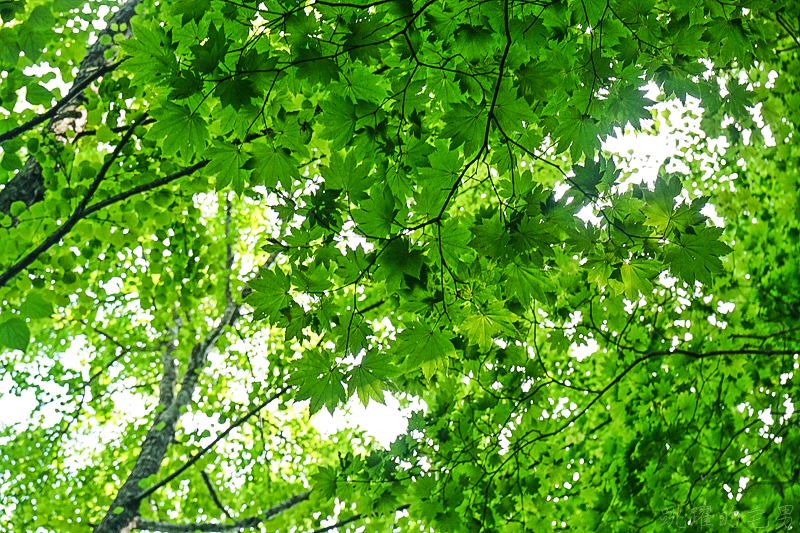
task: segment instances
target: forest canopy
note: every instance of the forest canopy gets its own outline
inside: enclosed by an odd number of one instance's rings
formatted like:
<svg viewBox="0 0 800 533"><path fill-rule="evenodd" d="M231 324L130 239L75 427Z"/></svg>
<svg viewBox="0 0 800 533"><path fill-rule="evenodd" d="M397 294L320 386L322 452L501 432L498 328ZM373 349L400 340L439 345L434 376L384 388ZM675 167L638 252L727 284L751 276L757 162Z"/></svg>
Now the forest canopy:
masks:
<svg viewBox="0 0 800 533"><path fill-rule="evenodd" d="M793 0L263 0L0 0L0 375L5 407L32 400L32 413L0 413L0 529L11 532L440 532L657 531L698 526L774 531L791 527L800 501L795 379L800 349L800 174L800 3ZM385 402L390 395L414 409L406 430L386 449L353 428L325 438L309 416L355 403ZM684 139L652 180L637 175L636 154L611 152L606 142L611 136L653 135L670 127Z"/></svg>

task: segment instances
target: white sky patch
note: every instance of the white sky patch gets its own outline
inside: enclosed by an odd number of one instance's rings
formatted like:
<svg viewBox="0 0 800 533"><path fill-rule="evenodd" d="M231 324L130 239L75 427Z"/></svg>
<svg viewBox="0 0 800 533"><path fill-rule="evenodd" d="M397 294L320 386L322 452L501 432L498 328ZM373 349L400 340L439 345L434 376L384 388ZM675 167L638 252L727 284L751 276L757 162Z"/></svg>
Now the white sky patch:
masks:
<svg viewBox="0 0 800 533"><path fill-rule="evenodd" d="M23 391L22 396L17 396L9 393L14 386L14 382L10 375L6 374L0 382L0 427L23 423L29 419L37 404L34 391L30 389Z"/></svg>
<svg viewBox="0 0 800 533"><path fill-rule="evenodd" d="M387 449L398 436L406 432L410 413L414 411L427 408L423 401L414 401L410 407L401 408L400 402L389 394L385 394L386 405L382 405L372 400L366 408L355 397L350 400L344 409L335 409L333 416L326 410L321 411L312 418L312 423L322 435L329 435L346 428L359 428L374 439L381 446Z"/></svg>
<svg viewBox="0 0 800 533"><path fill-rule="evenodd" d="M570 356L576 358L578 362L582 361L595 353L599 349L599 345L595 339L591 338L582 344L572 343L570 350Z"/></svg>

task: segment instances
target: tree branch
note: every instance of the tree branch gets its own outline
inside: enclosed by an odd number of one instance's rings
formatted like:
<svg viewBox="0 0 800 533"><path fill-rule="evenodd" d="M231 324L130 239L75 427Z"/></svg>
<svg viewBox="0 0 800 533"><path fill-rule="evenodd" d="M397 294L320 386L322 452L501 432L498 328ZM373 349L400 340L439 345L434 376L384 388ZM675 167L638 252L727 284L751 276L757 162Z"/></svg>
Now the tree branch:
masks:
<svg viewBox="0 0 800 533"><path fill-rule="evenodd" d="M60 99L52 108L17 127L0 134L0 143L7 141L32 129L46 121L56 117L61 109L68 104L94 81L105 74L114 70L128 58L124 59L102 67L92 72L79 83L73 86L66 96Z"/></svg>
<svg viewBox="0 0 800 533"><path fill-rule="evenodd" d="M232 325L238 317L239 305L233 300L228 299L218 325L209 332L203 340L194 345L190 355L187 369L181 381L181 388L168 405L164 406L155 418L147 434L139 454L132 469L94 533L118 533L124 530L131 530L139 515L139 503L145 497L193 464L210 448L202 451L174 474L144 493L139 485L144 479L158 473L169 446L174 438L177 424L182 414L183 408L191 403L192 396L196 388L200 373L214 344L224 331L225 327ZM232 426L218 438L215 442L229 433L235 427Z"/></svg>
<svg viewBox="0 0 800 533"><path fill-rule="evenodd" d="M174 392L178 377L175 359L173 355L178 343L179 330L183 323L182 319L175 309L173 310L174 324L170 331L170 339L166 341L166 345L162 353L161 359L163 370L163 375L159 385L159 405L166 407L170 405L174 399Z"/></svg>
<svg viewBox="0 0 800 533"><path fill-rule="evenodd" d="M164 533L193 533L197 531L205 533L222 533L257 527L262 523L308 499L311 491L307 491L294 496L275 505L259 515L239 520L229 524L217 523L195 524L180 524L154 521L141 518L137 520L133 529ZM358 514L339 521L331 525L316 530L311 533L326 533L335 529L365 518L363 514ZM408 509L410 505L403 505L395 511L402 511Z"/></svg>
<svg viewBox="0 0 800 533"><path fill-rule="evenodd" d="M231 241L230 236L232 221L232 204L229 193L226 196L226 212L224 229L225 233L226 247L226 260L225 264L226 276L226 282L225 295L228 300L232 299L231 292L231 271L233 264L234 257L233 252L233 244Z"/></svg>
<svg viewBox="0 0 800 533"><path fill-rule="evenodd" d="M135 529L139 530L166 533L193 533L197 531L205 533L220 533L258 527L262 523L309 499L311 491L305 491L289 498L269 508L260 514L235 521L229 524L217 523L195 524L181 524L153 521L141 518L136 521Z"/></svg>
<svg viewBox="0 0 800 533"><path fill-rule="evenodd" d="M86 208L81 212L75 211L71 217L48 237L35 249L0 275L0 287L4 286L12 279L35 261L43 253L48 250L66 236L79 221L110 205L120 202L140 193L149 191L188 175L208 164L210 160L205 160L170 175L136 187L98 202Z"/></svg>
<svg viewBox="0 0 800 533"><path fill-rule="evenodd" d="M227 509L222 503L207 473L203 470L201 471L201 475L210 494L215 504L223 513L227 518L232 519L231 515Z"/></svg>
<svg viewBox="0 0 800 533"><path fill-rule="evenodd" d="M22 126L27 131L49 118L48 131L60 137L75 123L76 110L84 103L83 90L101 75L110 72L124 60L120 61L115 64L105 58L105 52L113 46L113 37L123 32L127 37L131 34L129 24L135 13L135 8L142 0L127 0L109 20L106 26L99 34L96 41L89 48L81 64L73 82L73 87L65 98L56 103L55 112L34 124L28 123ZM28 207L43 200L45 189L41 166L34 156L30 156L21 170L0 191L0 213L9 214L10 205L17 201L23 201ZM17 128L0 136L1 142L24 132L22 131L14 132ZM111 36L110 40L103 39L104 36ZM113 29L112 25L117 25L117 30ZM124 25L126 30L120 30ZM75 89L81 87L80 91Z"/></svg>
<svg viewBox="0 0 800 533"><path fill-rule="evenodd" d="M182 466L165 478L136 497L140 500L144 499L176 478L198 461L204 454L211 450L214 446L228 435L233 430L241 425L269 404L281 396L288 389L281 389L264 402L251 410L232 424L208 445L205 447Z"/></svg>
<svg viewBox="0 0 800 533"><path fill-rule="evenodd" d="M79 221L87 216L87 205L105 178L108 171L132 136L135 128L141 121L145 120L147 115L145 114L130 125L126 133L117 145L112 154L108 157L71 216L36 248L0 275L0 287L4 286L19 273L33 263L39 256L61 240Z"/></svg>
<svg viewBox="0 0 800 533"><path fill-rule="evenodd" d="M98 202L90 206L86 209L84 218L109 206L141 193L150 191L189 175L209 164L210 160L203 160L198 163L170 175L136 187Z"/></svg>
<svg viewBox="0 0 800 533"><path fill-rule="evenodd" d="M333 525L318 529L311 533L325 533L329 531L348 524L361 519L364 518L364 515L358 514L351 517L339 521ZM403 511L409 508L410 506L408 503L397 508L395 512Z"/></svg>

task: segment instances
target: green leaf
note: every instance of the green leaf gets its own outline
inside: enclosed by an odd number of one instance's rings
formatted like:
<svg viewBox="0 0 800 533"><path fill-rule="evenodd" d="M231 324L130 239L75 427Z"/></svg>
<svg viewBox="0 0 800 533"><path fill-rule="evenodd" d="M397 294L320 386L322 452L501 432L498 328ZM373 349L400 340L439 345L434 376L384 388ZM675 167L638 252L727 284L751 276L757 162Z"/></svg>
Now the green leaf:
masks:
<svg viewBox="0 0 800 533"><path fill-rule="evenodd" d="M176 155L180 150L184 158L189 158L193 155L201 153L205 150L206 141L209 136L206 123L201 113L191 111L188 106L166 102L160 107L155 109L150 113L157 120L148 133L148 138L161 140L164 155Z"/></svg>
<svg viewBox="0 0 800 533"><path fill-rule="evenodd" d="M460 328L464 331L471 343L477 344L484 352L489 350L493 344L493 339L500 333L501 329L499 325L491 317L481 313L474 313L469 316L461 323Z"/></svg>
<svg viewBox="0 0 800 533"><path fill-rule="evenodd" d="M30 338L30 333L27 325L23 319L19 318L11 318L0 323L0 344L1 344L11 349L15 349L25 351L28 345Z"/></svg>
<svg viewBox="0 0 800 533"><path fill-rule="evenodd" d="M405 367L409 372L421 367L426 378L430 379L443 364L446 358L456 356L455 348L451 340L437 328L416 322L410 329L406 329L397 336L397 344L395 351L398 356L405 356Z"/></svg>
<svg viewBox="0 0 800 533"><path fill-rule="evenodd" d="M450 148L454 151L458 148L463 145L463 153L465 157L471 156L478 148L484 144L486 125L486 118L483 114L482 109L473 107L463 104L459 104L454 107L453 112L447 114L446 124L441 133L441 137L445 139L451 139L450 144Z"/></svg>
<svg viewBox="0 0 800 533"><path fill-rule="evenodd" d="M248 79L238 78L233 78L222 82L215 88L215 93L220 99L222 106L231 106L237 111L250 104L252 99L259 95L252 81Z"/></svg>
<svg viewBox="0 0 800 533"><path fill-rule="evenodd" d="M52 27L55 21L53 15L48 7L44 5L39 5L32 10L26 22L26 26L32 30L44 32L51 30Z"/></svg>
<svg viewBox="0 0 800 533"><path fill-rule="evenodd" d="M658 274L659 270L656 264L650 260L632 260L622 265L620 268L621 277L625 287L625 295L632 300L637 299L640 292L646 296L652 294L652 284L650 280Z"/></svg>
<svg viewBox="0 0 800 533"><path fill-rule="evenodd" d="M432 249L428 254L433 257L435 261L439 262L443 259L445 264L449 265L451 268L461 264L468 264L472 262L476 255L475 250L469 244L472 237L469 230L462 224L459 219L450 219L443 224L439 233L440 237L437 242L432 245Z"/></svg>
<svg viewBox="0 0 800 533"><path fill-rule="evenodd" d="M351 370L348 385L351 394L355 391L363 405L368 405L370 398L381 404L385 404L384 393L385 387L388 377L396 372L396 367L392 364L391 355L387 352L370 351L364 357L361 363Z"/></svg>
<svg viewBox="0 0 800 533"><path fill-rule="evenodd" d="M623 129L628 122L637 130L641 130L641 119L653 119L650 111L646 108L655 104L652 100L645 98L646 89L639 88L635 83L625 84L616 84L613 89L607 100L610 112L620 124Z"/></svg>
<svg viewBox="0 0 800 533"><path fill-rule="evenodd" d="M493 32L488 28L466 24L461 24L455 32L455 40L457 45L468 61L477 61L491 54L496 46Z"/></svg>
<svg viewBox="0 0 800 533"><path fill-rule="evenodd" d="M131 23L134 38L122 41L121 46L124 52L132 57L125 62L124 68L133 72L140 76L145 80L163 80L163 75L172 73L177 69L178 64L170 50L169 42L165 30L155 21L140 17L134 17Z"/></svg>
<svg viewBox="0 0 800 533"><path fill-rule="evenodd" d="M508 253L509 249L508 245L510 237L505 227L499 217L496 216L485 221L480 225L476 225L471 228L474 238L470 241L469 245L479 252L491 257L500 257Z"/></svg>
<svg viewBox="0 0 800 533"><path fill-rule="evenodd" d="M322 166L320 172L325 179L327 188L341 190L347 194L352 201L357 200L365 196L364 194L370 183L367 178L369 169L366 164L359 164L353 151L348 152L345 157L342 152L333 152L328 166Z"/></svg>
<svg viewBox="0 0 800 533"><path fill-rule="evenodd" d="M9 209L9 213L11 216L18 217L27 210L27 204L23 201L16 201L11 204Z"/></svg>
<svg viewBox="0 0 800 533"><path fill-rule="evenodd" d="M731 248L719 240L722 233L722 228L701 227L693 234L685 233L681 235L678 242L667 246L664 253L664 260L668 263L673 274L691 285L697 280L708 286L712 283L712 275L722 271L722 263L719 258L731 252Z"/></svg>
<svg viewBox="0 0 800 533"><path fill-rule="evenodd" d="M524 130L524 126L530 126L535 119L535 115L532 110L530 105L523 99L518 98L515 91L503 84L495 104L494 113L504 133L508 135Z"/></svg>
<svg viewBox="0 0 800 533"><path fill-rule="evenodd" d="M52 304L44 300L38 295L34 293L30 293L21 306L20 311L23 316L33 319L50 317L53 313L53 308Z"/></svg>
<svg viewBox="0 0 800 533"><path fill-rule="evenodd" d="M206 169L209 174L217 176L216 185L218 190L222 189L231 184L233 188L240 195L243 191L251 170L245 168L245 163L250 159L250 155L244 150L242 145L235 145L222 141L214 141L212 147L206 152L206 156L210 161Z"/></svg>
<svg viewBox="0 0 800 533"><path fill-rule="evenodd" d="M322 137L330 141L330 149L334 151L339 150L347 146L353 137L357 118L354 105L350 100L337 96L332 96L322 103L322 115L319 122L324 126Z"/></svg>
<svg viewBox="0 0 800 533"><path fill-rule="evenodd" d="M382 102L386 98L388 94L383 77L373 73L363 65L356 64L349 72L340 72L339 75L341 81L332 83L329 88L334 94L347 95L354 105L359 99L378 103Z"/></svg>
<svg viewBox="0 0 800 533"><path fill-rule="evenodd" d="M33 105L37 105L50 106L54 96L52 92L48 90L39 83L32 83L27 86L26 96L26 100Z"/></svg>
<svg viewBox="0 0 800 533"><path fill-rule="evenodd" d="M645 193L644 197L646 204L642 211L646 217L645 224L656 227L666 232L674 219L682 215L681 210L674 211L675 202L675 198L681 194L682 186L681 181L676 177L666 177L659 176L655 183L654 191Z"/></svg>
<svg viewBox="0 0 800 533"><path fill-rule="evenodd" d="M530 305L532 298L541 301L546 301L546 292L553 289L551 284L541 272L536 269L513 263L506 267L505 273L508 278L508 282L507 289L510 295L515 295L522 305L526 307Z"/></svg>
<svg viewBox="0 0 800 533"><path fill-rule="evenodd" d="M281 270L276 268L275 270L267 271L262 271L261 277L251 281L249 285L254 292L247 297L247 301L254 307L257 316L267 318L274 323L281 317L280 312L292 302L292 296L290 295L291 283L290 279Z"/></svg>
<svg viewBox="0 0 800 533"><path fill-rule="evenodd" d="M325 406L331 414L338 405L346 400L347 396L343 384L344 374L334 362L328 359L324 354L317 351L305 352L301 359L297 361L297 367L289 382L298 386L297 400L310 399L309 409L312 415Z"/></svg>
<svg viewBox="0 0 800 533"><path fill-rule="evenodd" d="M252 182L270 188L276 187L279 182L286 188L291 187L292 180L300 178L298 163L289 150L278 147L268 142L253 142L252 157L246 162L246 169L252 169Z"/></svg>
<svg viewBox="0 0 800 533"><path fill-rule="evenodd" d="M390 233L392 224L398 211L395 207L395 199L388 187L379 187L370 194L368 199L362 202L361 207L352 211L353 218L357 224L359 229L364 235L375 238L385 237Z"/></svg>
<svg viewBox="0 0 800 533"><path fill-rule="evenodd" d="M595 153L600 147L599 130L596 119L587 114L583 114L574 108L568 108L559 119L559 125L554 134L558 139L558 148L562 151L569 147L573 161L577 161L583 156L590 160L594 158Z"/></svg>
<svg viewBox="0 0 800 533"><path fill-rule="evenodd" d="M320 467L316 474L312 478L312 482L315 494L318 494L324 500L334 499L339 493L337 483L338 478L336 470L330 467Z"/></svg>

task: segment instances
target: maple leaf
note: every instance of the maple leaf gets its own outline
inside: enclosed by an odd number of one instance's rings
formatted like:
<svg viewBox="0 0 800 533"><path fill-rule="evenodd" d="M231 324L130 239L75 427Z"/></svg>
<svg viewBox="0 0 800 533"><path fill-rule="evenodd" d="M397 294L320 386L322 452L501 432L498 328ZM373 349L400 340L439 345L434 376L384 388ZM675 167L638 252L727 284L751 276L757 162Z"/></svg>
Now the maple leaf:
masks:
<svg viewBox="0 0 800 533"><path fill-rule="evenodd" d="M504 132L509 135L523 130L525 126L531 125L535 119L535 115L530 107L525 100L517 97L516 92L512 90L504 84L498 95L493 112Z"/></svg>
<svg viewBox="0 0 800 533"><path fill-rule="evenodd" d="M536 269L513 263L507 266L504 272L508 279L507 291L516 297L526 308L534 298L544 302L547 298L545 293L551 289L551 284L541 272Z"/></svg>
<svg viewBox="0 0 800 533"><path fill-rule="evenodd" d="M384 78L375 74L362 65L353 65L349 72L340 72L339 75L341 81L330 84L330 90L337 94L343 94L348 96L354 105L358 99L375 102L381 102L387 97L388 92L385 86Z"/></svg>
<svg viewBox="0 0 800 533"><path fill-rule="evenodd" d="M213 93L220 98L220 101L223 106L230 106L238 111L251 102L252 98L256 97L258 93L255 86L251 80L239 78L233 78L219 83Z"/></svg>
<svg viewBox="0 0 800 533"><path fill-rule="evenodd" d="M324 500L335 498L338 494L338 475L336 470L332 467L320 467L317 472L312 477L314 491Z"/></svg>
<svg viewBox="0 0 800 533"><path fill-rule="evenodd" d="M332 415L338 404L347 398L343 384L344 374L335 362L324 353L317 351L311 351L305 353L296 363L296 369L288 382L298 387L296 395L298 400L310 399L309 410L312 415L319 411L325 406Z"/></svg>
<svg viewBox="0 0 800 533"><path fill-rule="evenodd" d="M656 103L644 96L648 90L637 87L635 84L624 84L620 83L615 85L605 102L607 102L609 111L623 127L629 122L636 130L641 130L641 119L652 119L651 111L646 107L651 106Z"/></svg>
<svg viewBox="0 0 800 533"><path fill-rule="evenodd" d="M297 167L297 161L288 149L278 147L266 141L252 143L252 157L247 161L245 168L252 169L252 182L272 188L280 182L287 188L291 185L292 181L299 178L300 174Z"/></svg>
<svg viewBox="0 0 800 533"><path fill-rule="evenodd" d="M456 356L455 348L450 339L437 328L416 322L410 329L406 329L397 336L398 342L394 352L399 356L405 356L405 367L408 371L421 367L426 379L430 379L447 358Z"/></svg>
<svg viewBox="0 0 800 533"><path fill-rule="evenodd" d="M222 141L214 141L212 147L207 151L206 156L210 161L206 168L207 172L211 175L217 175L216 186L218 190L230 185L239 195L243 192L250 170L244 168L246 162L250 159L250 155L244 151L242 145L235 145Z"/></svg>
<svg viewBox="0 0 800 533"><path fill-rule="evenodd" d="M388 187L380 187L365 200L358 209L353 210L353 218L364 235L375 237L384 237L390 233L391 227L395 217L398 211L395 207L395 199Z"/></svg>
<svg viewBox="0 0 800 533"><path fill-rule="evenodd" d="M440 234L441 254L439 251L439 246L435 245L433 251L428 253L438 262L443 259L446 264L452 266L464 263L470 263L476 255L474 250L469 244L472 235L468 229L457 219L448 219L442 226Z"/></svg>
<svg viewBox="0 0 800 533"><path fill-rule="evenodd" d="M145 80L163 81L167 75L176 71L178 67L174 54L170 53L169 43L165 31L154 21L149 21L137 16L132 22L132 26L135 38L123 41L121 45L123 50L132 57L126 63L126 68L130 69Z"/></svg>
<svg viewBox="0 0 800 533"><path fill-rule="evenodd" d="M362 246L358 245L355 249L348 248L346 254L342 256L338 259L338 264L337 275L340 276L344 284L349 284L357 280L368 267L370 264L364 251Z"/></svg>
<svg viewBox="0 0 800 533"><path fill-rule="evenodd" d="M573 160L578 161L582 155L593 160L596 150L600 148L599 130L596 119L589 115L580 113L577 109L570 107L558 117L559 124L555 132L558 142L558 148L562 151L569 147Z"/></svg>
<svg viewBox="0 0 800 533"><path fill-rule="evenodd" d="M459 327L467 336L471 343L477 344L485 353L493 346L495 337L502 332L514 334L514 326L510 323L515 317L505 310L496 306L492 306L487 312L472 313L461 323Z"/></svg>
<svg viewBox="0 0 800 533"><path fill-rule="evenodd" d="M353 136L357 119L354 105L350 100L339 96L331 96L321 104L323 112L320 119L320 123L324 126L323 136L331 141L330 150L339 150L345 147L349 143Z"/></svg>
<svg viewBox="0 0 800 533"><path fill-rule="evenodd" d="M620 271L626 297L632 300L637 299L640 293L644 295L648 295L652 293L652 286L651 279L655 277L659 271L657 264L652 261L647 260L635 259L625 263L620 267Z"/></svg>
<svg viewBox="0 0 800 533"><path fill-rule="evenodd" d="M475 62L492 53L496 45L493 32L486 28L479 26L464 24L459 26L455 33L455 39L467 60Z"/></svg>
<svg viewBox="0 0 800 533"><path fill-rule="evenodd" d="M371 351L364 356L361 363L352 369L348 381L348 388L355 391L363 404L368 405L370 398L378 402L385 405L384 392L388 377L396 373L397 369L393 363L391 353Z"/></svg>
<svg viewBox="0 0 800 533"><path fill-rule="evenodd" d="M695 210L684 204L675 209L676 199L682 192L682 184L678 177L666 175L657 178L652 192L648 191L644 192L643 197L645 204L641 210L646 216L644 224L657 227L666 233L671 228L682 230L688 225L703 222L696 216L692 216L692 212L697 213L701 207L699 201Z"/></svg>
<svg viewBox="0 0 800 533"><path fill-rule="evenodd" d="M467 157L471 155L483 144L486 126L486 118L483 116L482 109L472 107L465 104L456 104L452 112L447 116L446 125L441 134L442 137L451 139L450 148L454 150L463 145L464 147L464 156Z"/></svg>
<svg viewBox="0 0 800 533"><path fill-rule="evenodd" d="M184 158L190 158L194 154L203 152L209 135L205 119L200 113L191 111L188 106L165 101L160 107L153 110L150 114L157 120L147 133L150 138L162 140L162 149L165 155L176 155L180 150Z"/></svg>
<svg viewBox="0 0 800 533"><path fill-rule="evenodd" d="M669 265L672 272L678 277L693 286L696 279L706 285L712 284L712 274L722 271L722 264L719 257L729 253L733 250L727 245L719 240L722 233L722 228L701 227L695 230L695 234L687 233L682 234L678 242L667 246L664 252L664 259Z"/></svg>
<svg viewBox="0 0 800 533"><path fill-rule="evenodd" d="M280 269L269 271L263 271L261 277L251 281L250 286L254 291L246 299L255 309L257 316L270 318L269 319L274 322L280 318L280 311L292 302L292 298L290 294L291 281Z"/></svg>
<svg viewBox="0 0 800 533"><path fill-rule="evenodd" d="M475 249L491 257L500 257L508 253L508 243L510 239L508 232L498 215L490 219L484 219L482 225L476 225L471 228L474 237L468 244Z"/></svg>
<svg viewBox="0 0 800 533"><path fill-rule="evenodd" d="M436 151L428 156L430 167L424 167L420 169L420 175L425 178L432 181L432 185L437 185L444 189L449 188L452 184L460 175L464 163L457 150L451 150L447 145L446 141L441 140L436 143Z"/></svg>
<svg viewBox="0 0 800 533"><path fill-rule="evenodd" d="M517 82L522 95L527 95L537 99L541 99L545 97L548 89L551 85L553 73L552 69L545 63L536 63L530 62L521 66L516 72Z"/></svg>
<svg viewBox="0 0 800 533"><path fill-rule="evenodd" d="M328 166L321 166L321 174L325 179L328 187L332 189L338 189L344 191L352 201L356 201L364 197L366 190L369 186L368 174L369 170L368 166L364 164L359 164L353 151L347 152L345 157L341 152L337 152L332 153Z"/></svg>

